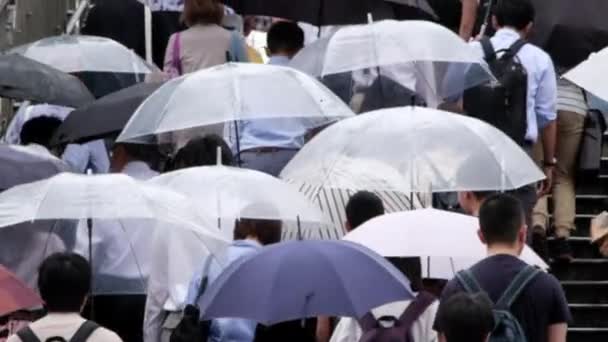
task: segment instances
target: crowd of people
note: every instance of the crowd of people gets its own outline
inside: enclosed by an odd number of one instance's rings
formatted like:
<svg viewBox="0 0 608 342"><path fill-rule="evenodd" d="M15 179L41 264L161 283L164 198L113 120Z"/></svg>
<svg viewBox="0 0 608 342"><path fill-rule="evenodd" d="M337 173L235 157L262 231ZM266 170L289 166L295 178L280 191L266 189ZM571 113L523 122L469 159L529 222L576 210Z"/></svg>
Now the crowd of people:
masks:
<svg viewBox="0 0 608 342"><path fill-rule="evenodd" d="M222 274L223 268L209 260L202 260L181 303L170 303L163 291L144 289L108 295L94 295L91 266L85 258L89 247L87 236L62 237L59 243L47 245L46 250L58 252L47 257L37 269L27 262L27 271L14 267L40 294L44 302L44 316L7 338L9 342L52 341L195 341L197 337L217 342L289 341L346 342L362 341L473 342L504 341L564 342L572 319L563 290L555 277L523 262L519 257L525 245L530 245L543 259L566 263L574 259L568 240L575 228L575 184L576 164L587 112L592 105L581 88L558 77L565 66L554 65L550 54L525 41L533 28L536 13L530 0L498 0L492 7L489 25L493 34L490 38L472 38L479 30L478 1L462 0L462 18L450 26L483 56L488 46L497 53L513 50L513 56L525 71L526 83L524 104L525 130L520 146L539 165L546 177L544 181L503 193L499 191L461 191L455 200L437 195L438 202L447 201L446 207L479 218L479 239L487 246L487 258L449 280L423 279L419 258L388 258L410 281L411 289L417 293L416 299L391 303L374 309L364 317L308 317L267 327L244 318L220 318L194 325L191 335L178 336L185 326L188 309L196 308L201 300L202 284L211 283ZM145 181L162 173L193 167L220 164L257 170L277 177L294 155L319 131L303 120L278 118L244 121L225 130L192 139L168 158L154 146L120 142L83 150L76 144L59 151L50 142L62 120L41 114L24 123L19 132L19 143L45 149L60 156L75 172L120 173ZM216 0L185 0L182 17L186 29L171 35L167 43L162 73L151 75L151 80L166 80L230 62L250 62L257 58L241 33L222 27L226 8ZM96 253L94 268L99 272L105 258L116 257L105 272L114 278L105 281L130 281L139 276L129 273L125 252L134 242L144 248L150 242L147 227L133 227L130 241L118 241L109 230L96 229L91 239ZM226 252L228 265L258 253L263 247L281 242L282 222L244 218L235 223L233 239ZM266 51L269 65L289 66L290 60L305 46L305 33L296 22L276 20L267 32ZM385 213L385 204L374 192L360 191L350 197L345 208L347 231L353 231L366 222ZM445 103L445 107L461 113L468 107L457 98L455 103ZM556 238L552 255L547 249L547 237L553 230ZM547 195L552 195L553 220L549 220ZM395 99L387 99L373 105L374 109L386 107ZM29 256L21 253L14 263L25 263ZM246 31L251 29L250 18L245 18ZM108 147L110 153L98 152ZM117 251L113 257L106 251ZM325 83L331 89L329 77Z"/></svg>

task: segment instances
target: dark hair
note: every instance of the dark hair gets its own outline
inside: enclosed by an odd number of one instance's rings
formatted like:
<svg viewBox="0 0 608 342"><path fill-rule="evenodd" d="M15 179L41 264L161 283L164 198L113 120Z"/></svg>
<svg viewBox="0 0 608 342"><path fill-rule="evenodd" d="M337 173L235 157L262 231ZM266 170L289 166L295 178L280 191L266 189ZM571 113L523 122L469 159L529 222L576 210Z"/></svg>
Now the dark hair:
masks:
<svg viewBox="0 0 608 342"><path fill-rule="evenodd" d="M448 342L485 342L487 337L493 330L495 325L491 302L487 295L483 293L472 295L464 293L460 293L451 297L445 301L437 315L440 323L442 332L445 336Z"/></svg>
<svg viewBox="0 0 608 342"><path fill-rule="evenodd" d="M160 155L157 145L138 144L128 143L117 143L113 146L116 147L121 146L126 152L131 159L141 161L150 162L154 161L158 159Z"/></svg>
<svg viewBox="0 0 608 342"><path fill-rule="evenodd" d="M295 54L304 47L304 33L297 23L285 21L280 21L273 24L270 28L267 34L267 46L270 53L274 54L282 51Z"/></svg>
<svg viewBox="0 0 608 342"><path fill-rule="evenodd" d="M517 241L517 237L521 227L525 220L524 213L521 203L518 199L510 195L504 194L499 194L488 197L480 207L479 218L480 228L487 243L490 244L499 243L512 244Z"/></svg>
<svg viewBox="0 0 608 342"><path fill-rule="evenodd" d="M365 191L359 191L350 197L345 209L346 213L346 217L351 228L354 229L369 220L373 218L384 214L384 206L382 201L378 196L371 192Z"/></svg>
<svg viewBox="0 0 608 342"><path fill-rule="evenodd" d="M224 17L224 6L217 0L184 0L184 8L181 19L184 24L189 27L199 24L215 24L220 25Z"/></svg>
<svg viewBox="0 0 608 342"><path fill-rule="evenodd" d="M63 122L56 117L46 116L40 116L28 120L23 126L20 133L20 138L21 144L25 145L33 143L41 145L50 148L50 142L55 132Z"/></svg>
<svg viewBox="0 0 608 342"><path fill-rule="evenodd" d="M273 220L251 219L241 218L235 222L234 240L242 240L250 236L256 237L262 245L267 245L280 242L282 233L282 221Z"/></svg>
<svg viewBox="0 0 608 342"><path fill-rule="evenodd" d="M39 269L38 285L42 299L45 301L46 308L51 312L79 312L91 287L91 269L87 260L83 257L77 254L69 253L57 253L50 256L44 260Z"/></svg>
<svg viewBox="0 0 608 342"><path fill-rule="evenodd" d="M534 21L535 15L535 10L533 5L530 0L499 0L494 9L494 15L496 18L497 22L500 27L513 27L518 30L523 30L527 26Z"/></svg>
<svg viewBox="0 0 608 342"><path fill-rule="evenodd" d="M201 166L216 165L217 159L217 148L221 148L222 165L226 165L230 166L234 165L234 157L227 143L220 137L217 135L213 134L200 138L195 138L191 140L183 147L176 154L172 161L172 170L183 168Z"/></svg>
<svg viewBox="0 0 608 342"><path fill-rule="evenodd" d="M472 191L471 193L478 199L476 200L482 201L491 196L498 194L498 192L494 191Z"/></svg>

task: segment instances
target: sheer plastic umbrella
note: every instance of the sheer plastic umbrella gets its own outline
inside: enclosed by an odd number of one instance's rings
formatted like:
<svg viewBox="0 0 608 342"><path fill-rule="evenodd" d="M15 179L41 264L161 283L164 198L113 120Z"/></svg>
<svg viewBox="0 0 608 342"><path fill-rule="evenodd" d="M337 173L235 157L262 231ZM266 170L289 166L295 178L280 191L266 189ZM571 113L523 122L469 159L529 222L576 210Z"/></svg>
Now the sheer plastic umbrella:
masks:
<svg viewBox="0 0 608 342"><path fill-rule="evenodd" d="M371 249L385 257L417 257L428 258L425 271L429 274L452 274L469 267L487 256L486 248L478 237L479 222L476 217L451 212L432 209L422 209L411 211L384 215L370 220L345 236L343 240L359 243ZM527 263L548 270L548 265L526 245L520 258ZM448 270L435 268L445 268L447 265Z"/></svg>
<svg viewBox="0 0 608 342"><path fill-rule="evenodd" d="M211 254L219 253L225 245L225 240L218 234L205 227L212 227L210 220L200 214L187 198L172 191L135 180L125 175L82 175L63 173L48 179L15 187L0 194L0 228L26 222L48 220L76 220L86 222L87 229L76 229L76 250L88 255L92 263L96 277L94 293L126 293L145 290L145 264L150 258L149 248L156 223L193 231L204 238L203 244ZM134 276L133 284L121 283L112 284L115 271ZM103 247L93 249L93 244ZM114 288L117 286L124 286L130 288Z"/></svg>
<svg viewBox="0 0 608 342"><path fill-rule="evenodd" d="M320 40L304 48L292 61L290 65L295 68L317 77L342 74L348 72L353 72L353 88L367 88L376 78L383 76L393 80L402 86L422 96L430 106L434 107L446 100L461 94L464 90L494 78L479 53L451 31L437 24L426 21L397 21L387 20L370 24L344 27L331 36ZM379 83L380 91L384 85ZM356 83L358 77L363 79Z"/></svg>
<svg viewBox="0 0 608 342"><path fill-rule="evenodd" d="M238 121L277 118L302 119L303 125L314 128L355 114L328 89L313 78L291 68L276 66L238 63L229 63L221 66L199 71L167 82L149 97L136 111L118 138L119 142L150 143L171 143L179 145L213 126L234 123L234 130L228 129L229 134L236 130L238 143Z"/></svg>
<svg viewBox="0 0 608 342"><path fill-rule="evenodd" d="M387 261L372 251L360 245L342 241L291 241L266 247L260 252L250 257L240 259L229 266L211 284L201 299L201 310L204 319L232 317L245 318L269 325L280 322L323 315L334 316L361 317L371 309L386 303L413 298L409 283L401 273Z"/></svg>
<svg viewBox="0 0 608 342"><path fill-rule="evenodd" d="M30 288L13 274L1 265L0 266L0 317L19 310L32 308L37 306L41 306L43 302L41 298L37 295L35 291Z"/></svg>
<svg viewBox="0 0 608 342"><path fill-rule="evenodd" d="M27 100L71 107L78 107L93 101L94 97L79 79L53 67L38 62L29 58L17 55L0 55L0 96L18 100Z"/></svg>
<svg viewBox="0 0 608 342"><path fill-rule="evenodd" d="M0 144L0 173L3 177L0 177L0 191L22 184L44 179L62 172L68 171L69 167L61 160L52 155L49 151L40 146L33 145L25 146Z"/></svg>
<svg viewBox="0 0 608 342"><path fill-rule="evenodd" d="M62 71L76 75L86 84L96 97L100 97L121 89L143 81L146 74L158 71L156 67L147 63L131 50L116 41L104 37L76 35L63 35L41 39L33 43L17 47L9 51L9 53L17 53L40 62L54 67Z"/></svg>
<svg viewBox="0 0 608 342"><path fill-rule="evenodd" d="M149 181L153 184L166 186L187 196L211 217L218 219L218 224L227 238L233 237L234 221L240 218L283 221L304 234L304 230L314 230L319 236L322 229L334 229L327 217L293 186L267 174L252 170L220 166L205 166L176 171L158 176ZM283 228L290 228L285 223Z"/></svg>
<svg viewBox="0 0 608 342"><path fill-rule="evenodd" d="M434 192L511 190L542 180L545 176L526 153L504 133L492 126L477 119L438 110L416 107L402 107L371 112L341 121L327 128L310 141L285 167L280 177L290 182L328 188L342 188L348 185L351 171L339 166L354 159L369 160L386 164L384 168L377 170L376 177L388 176L392 182L376 182L369 184L368 190L395 191L400 192Z"/></svg>
<svg viewBox="0 0 608 342"><path fill-rule="evenodd" d="M608 102L608 85L596 76L605 74L608 70L608 47L599 52L591 54L588 59L584 61L562 76L594 95Z"/></svg>
<svg viewBox="0 0 608 342"><path fill-rule="evenodd" d="M20 105L18 110L12 118L5 131L2 141L11 144L20 144L21 142L20 135L23 125L28 121L34 118L42 116L48 116L56 118L63 121L74 108L55 105L43 104L33 104L29 101L25 101Z"/></svg>

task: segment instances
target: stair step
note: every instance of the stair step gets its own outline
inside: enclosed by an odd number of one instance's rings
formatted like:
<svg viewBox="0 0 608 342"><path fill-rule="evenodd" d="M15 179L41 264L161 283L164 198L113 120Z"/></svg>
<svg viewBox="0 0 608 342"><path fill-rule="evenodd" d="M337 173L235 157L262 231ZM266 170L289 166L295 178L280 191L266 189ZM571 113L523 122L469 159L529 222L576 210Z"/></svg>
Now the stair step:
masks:
<svg viewBox="0 0 608 342"><path fill-rule="evenodd" d="M573 236L568 239L574 257L580 259L601 259L602 257L596 245L592 244L589 237ZM554 252L555 246L556 237L549 237L548 240L549 250Z"/></svg>
<svg viewBox="0 0 608 342"><path fill-rule="evenodd" d="M570 304L569 306L573 317L573 321L570 325L573 327L589 328L594 327L608 328L608 320L605 319L608 317L608 304Z"/></svg>
<svg viewBox="0 0 608 342"><path fill-rule="evenodd" d="M563 281L571 281L575 280L582 281L608 281L608 259L575 259L569 264L556 264L552 265L552 273L559 279Z"/></svg>
<svg viewBox="0 0 608 342"><path fill-rule="evenodd" d="M592 327L590 328L569 328L568 331L567 342L604 342L608 341L608 329L599 327Z"/></svg>
<svg viewBox="0 0 608 342"><path fill-rule="evenodd" d="M562 281L561 284L564 290L569 303L587 303L608 304L608 281Z"/></svg>

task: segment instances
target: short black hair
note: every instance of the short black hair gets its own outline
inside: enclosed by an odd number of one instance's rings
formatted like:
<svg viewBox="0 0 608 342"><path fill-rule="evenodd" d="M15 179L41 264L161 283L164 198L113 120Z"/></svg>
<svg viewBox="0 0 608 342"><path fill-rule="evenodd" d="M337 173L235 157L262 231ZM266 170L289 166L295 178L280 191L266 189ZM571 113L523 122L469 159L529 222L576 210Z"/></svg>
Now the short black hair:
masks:
<svg viewBox="0 0 608 342"><path fill-rule="evenodd" d="M497 243L512 244L517 241L517 237L521 227L525 221L525 215L520 201L516 198L507 194L498 194L489 197L482 203L479 214L479 222L481 230L487 243L492 244Z"/></svg>
<svg viewBox="0 0 608 342"><path fill-rule="evenodd" d="M286 21L280 21L273 24L270 28L267 34L267 46L270 53L273 54L283 51L294 54L304 47L304 33L297 23Z"/></svg>
<svg viewBox="0 0 608 342"><path fill-rule="evenodd" d="M160 152L157 145L146 144L124 143L115 143L114 147L118 146L122 146L131 159L139 161L150 162L156 161L160 156Z"/></svg>
<svg viewBox="0 0 608 342"><path fill-rule="evenodd" d="M524 29L535 20L535 10L533 5L530 0L500 0L495 4L494 12L497 22L500 27L513 27L520 31Z"/></svg>
<svg viewBox="0 0 608 342"><path fill-rule="evenodd" d="M21 144L25 145L33 143L41 145L47 148L51 148L51 140L55 132L63 122L59 119L51 116L40 116L28 120L22 127L20 134L20 138Z"/></svg>
<svg viewBox="0 0 608 342"><path fill-rule="evenodd" d="M194 138L178 151L172 161L172 169L184 168L191 167L216 165L217 161L217 149L220 148L222 160L222 165L228 166L232 166L235 164L232 152L228 145L220 136L213 134L202 137Z"/></svg>
<svg viewBox="0 0 608 342"><path fill-rule="evenodd" d="M38 286L42 298L45 302L46 308L51 312L79 312L91 287L91 269L87 260L83 257L77 254L71 253L56 253L46 258L39 268Z"/></svg>
<svg viewBox="0 0 608 342"><path fill-rule="evenodd" d="M478 199L476 200L482 201L491 196L498 194L498 192L496 191L472 191L471 193Z"/></svg>
<svg viewBox="0 0 608 342"><path fill-rule="evenodd" d="M441 306L440 310L437 315L441 326L441 332L445 335L447 342L460 342L464 341L471 342L485 342L488 335L493 331L495 323L490 299L483 293L472 295L465 293L458 293L445 301Z"/></svg>
<svg viewBox="0 0 608 342"><path fill-rule="evenodd" d="M346 213L346 217L350 225L351 229L355 229L367 221L375 217L383 215L385 212L382 200L374 193L367 191L359 191L350 197L345 209Z"/></svg>
<svg viewBox="0 0 608 342"><path fill-rule="evenodd" d="M282 234L282 222L277 220L252 219L244 218L236 220L234 234L234 240L241 240L245 239L249 236L255 236L262 245L268 245L280 242Z"/></svg>

